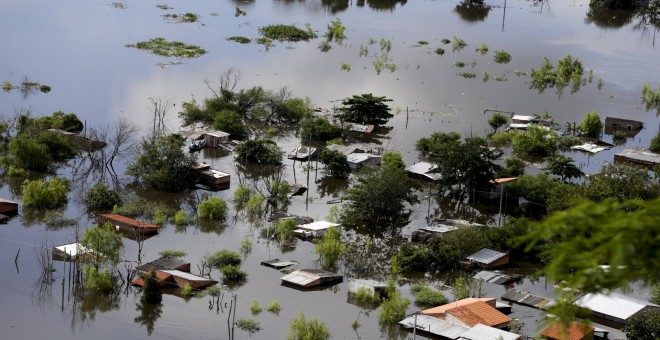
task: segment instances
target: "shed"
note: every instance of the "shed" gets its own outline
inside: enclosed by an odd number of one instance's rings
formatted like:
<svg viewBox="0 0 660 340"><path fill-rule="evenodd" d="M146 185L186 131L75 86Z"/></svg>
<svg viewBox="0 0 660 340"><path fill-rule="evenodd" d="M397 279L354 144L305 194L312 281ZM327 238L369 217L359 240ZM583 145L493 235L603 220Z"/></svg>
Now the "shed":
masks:
<svg viewBox="0 0 660 340"><path fill-rule="evenodd" d="M268 222L276 222L282 219L294 219L298 225L307 224L314 222L314 219L310 217L293 215L287 213L283 213L279 212L280 213L274 213L270 215L267 219Z"/></svg>
<svg viewBox="0 0 660 340"><path fill-rule="evenodd" d="M417 230L412 232L411 242L425 242L431 237L435 235L443 235L450 232L454 231L458 229L458 227L448 225L439 223L431 226L425 226L421 227Z"/></svg>
<svg viewBox="0 0 660 340"><path fill-rule="evenodd" d="M94 257L94 251L91 249L85 247L79 243L72 243L69 244L58 246L53 247L52 252L53 259L58 260L63 260L78 261L86 258L88 259Z"/></svg>
<svg viewBox="0 0 660 340"><path fill-rule="evenodd" d="M481 324L477 324L469 330L460 336L459 340L517 340L522 339L521 335L495 328L491 327Z"/></svg>
<svg viewBox="0 0 660 340"><path fill-rule="evenodd" d="M143 273L147 273L153 270L177 270L186 272L190 272L191 267L190 263L175 257L164 256L156 260L141 265L134 268L139 272Z"/></svg>
<svg viewBox="0 0 660 340"><path fill-rule="evenodd" d="M479 280L484 280L485 282L497 284L502 285L507 284L516 280L517 280L517 277L507 275L497 271L481 271L472 277L475 279Z"/></svg>
<svg viewBox="0 0 660 340"><path fill-rule="evenodd" d="M146 235L154 234L158 233L160 227L149 223L143 222L117 214L102 214L97 217L99 223L101 225L109 222L115 225L116 230L129 233L129 234Z"/></svg>
<svg viewBox="0 0 660 340"><path fill-rule="evenodd" d="M643 122L632 120L627 119L610 117L606 117L604 127L605 134L613 134L618 131L623 132L629 137L634 137L643 127Z"/></svg>
<svg viewBox="0 0 660 340"><path fill-rule="evenodd" d="M581 323L573 321L570 322L567 328L558 321L552 324L540 332L540 336L545 339L558 340L592 340L594 336L595 327Z"/></svg>
<svg viewBox="0 0 660 340"><path fill-rule="evenodd" d="M411 178L423 181L429 181L434 182L440 179L441 175L435 172L437 169L437 165L427 162L423 161L414 164L405 168L405 170Z"/></svg>
<svg viewBox="0 0 660 340"><path fill-rule="evenodd" d="M649 151L638 150L632 149L626 149L619 152L614 156L614 163L620 163L643 166L645 167L652 168L660 164L660 155Z"/></svg>
<svg viewBox="0 0 660 340"><path fill-rule="evenodd" d="M338 227L339 224L326 221L315 221L315 222L304 224L299 225L297 229L294 232L299 235L305 237L321 237L325 231L331 227Z"/></svg>
<svg viewBox="0 0 660 340"><path fill-rule="evenodd" d="M214 169L208 168L204 168L200 169L196 169L194 173L201 183L213 189L227 189L230 187L230 183L231 177L229 173Z"/></svg>
<svg viewBox="0 0 660 340"><path fill-rule="evenodd" d="M410 316L399 322L400 325L407 329L417 328L418 331L422 331L428 333L442 337L444 339L458 339L463 334L469 330L470 328L448 322L444 320L429 316L427 315L419 314L417 315Z"/></svg>
<svg viewBox="0 0 660 340"><path fill-rule="evenodd" d="M494 269L508 264L509 260L509 254L503 253L487 248L483 248L475 253L466 257L468 266L474 266L486 269Z"/></svg>
<svg viewBox="0 0 660 340"><path fill-rule="evenodd" d="M450 322L468 327L473 327L480 324L496 328L506 328L512 319L500 312L495 308L488 304L482 301L475 301L475 302L447 310L445 314L445 320Z"/></svg>
<svg viewBox="0 0 660 340"><path fill-rule="evenodd" d="M286 268L291 266L298 265L298 263L294 261L286 260L275 259L271 259L271 260L262 261L260 264L271 268L280 269Z"/></svg>
<svg viewBox="0 0 660 340"><path fill-rule="evenodd" d="M347 160L350 168L355 169L359 168L365 165L373 165L377 166L381 164L381 156L375 155L368 153L353 153L347 156Z"/></svg>
<svg viewBox="0 0 660 340"><path fill-rule="evenodd" d="M444 319L447 311L451 309L463 306L477 302L481 302L485 303L494 308L496 307L496 298L467 298L460 300L454 302L434 307L429 309L423 310L420 313L424 315L428 315L437 318Z"/></svg>
<svg viewBox="0 0 660 340"><path fill-rule="evenodd" d="M359 289L363 288L368 290L372 296L378 297L384 295L387 284L379 281L362 279L349 279L348 284L348 289L349 293L357 294Z"/></svg>
<svg viewBox="0 0 660 340"><path fill-rule="evenodd" d="M13 201L2 198L0 198L0 214L2 214L10 216L16 215L18 212L18 207L19 209L18 203Z"/></svg>
<svg viewBox="0 0 660 340"><path fill-rule="evenodd" d="M645 310L653 308L660 308L660 305L654 304L647 301L633 298L618 293L602 294L596 294L592 293L584 296L576 301L576 305L591 310L595 316L622 324L625 324L629 318Z"/></svg>
<svg viewBox="0 0 660 340"><path fill-rule="evenodd" d="M352 146L346 146L337 144L333 144L333 145L326 146L328 150L335 151L347 156L355 152L363 152L365 151Z"/></svg>
<svg viewBox="0 0 660 340"><path fill-rule="evenodd" d="M301 270L297 270L291 273L281 277L282 284L286 284L303 288L310 288L323 285L329 285L341 282L343 281L343 276L338 274L316 269L303 269Z"/></svg>
<svg viewBox="0 0 660 340"><path fill-rule="evenodd" d="M546 298L535 295L529 292L522 291L514 289L509 289L501 298L504 300L509 301L523 305L542 309L550 306L554 304L554 301Z"/></svg>
<svg viewBox="0 0 660 340"><path fill-rule="evenodd" d="M594 154L611 148L611 146L607 145L599 145L594 143L588 142L587 143L576 145L571 146L572 151L573 150L578 150L588 152Z"/></svg>
<svg viewBox="0 0 660 340"><path fill-rule="evenodd" d="M178 287L183 288L188 284L194 289L202 289L211 285L215 285L218 281L207 278L201 277L190 273L177 270L164 270L161 271L172 276Z"/></svg>
<svg viewBox="0 0 660 340"><path fill-rule="evenodd" d="M224 143L228 143L229 141L230 134L226 132L216 130L214 131L206 131L204 135L204 139L206 147L212 147L216 148L221 146L220 145Z"/></svg>
<svg viewBox="0 0 660 340"><path fill-rule="evenodd" d="M348 130L353 132L368 133L372 133L375 128L375 126L370 124L368 125L361 124L355 123L347 123Z"/></svg>

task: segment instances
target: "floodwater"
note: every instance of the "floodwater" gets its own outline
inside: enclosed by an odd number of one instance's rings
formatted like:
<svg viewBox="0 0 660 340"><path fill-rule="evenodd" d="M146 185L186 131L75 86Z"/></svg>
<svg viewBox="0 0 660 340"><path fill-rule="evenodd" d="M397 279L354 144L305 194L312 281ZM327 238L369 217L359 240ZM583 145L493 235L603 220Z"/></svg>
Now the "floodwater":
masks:
<svg viewBox="0 0 660 340"><path fill-rule="evenodd" d="M309 97L317 108L333 109L342 98L367 92L391 98L396 117L388 124L394 128L380 141L385 148L400 151L409 165L418 158L414 150L415 141L436 131L456 131L467 136L487 133L487 108L524 114L549 112L557 123L580 122L586 112L643 121L646 127L624 147L647 146L659 123L656 112L646 112L641 101L641 86L646 83L657 89L660 70L660 54L656 47L653 27L637 27L637 18L587 18L588 1L488 1L491 11L467 11L455 1L167 1L170 10L159 9L156 2L133 1L117 2L7 0L0 2L0 27L3 50L0 66L0 82L20 83L26 75L30 80L51 86L53 91L24 97L18 92L0 93L0 113L6 116L29 109L37 117L57 111L74 112L91 127L100 127L124 117L141 126L145 135L152 125L149 98L165 99L173 104L166 123L175 132L179 125L176 115L181 102L213 95L203 80L215 81L231 67L241 72L239 87L261 86L272 91L286 85L297 97ZM174 295L165 295L161 307L144 309L133 291L112 298L93 296L73 297L63 282L63 262L56 262L53 284L42 284L34 250L45 238L57 245L73 242L75 228L50 228L22 213L0 228L0 326L3 338L129 338L228 338L227 311L210 308L208 298L186 300ZM248 236L255 245L242 266L248 273L248 282L236 291L238 304L236 318L255 318L263 329L251 336L256 339L283 339L298 310L326 322L335 338L364 339L405 337L406 333L378 326L378 310L369 312L347 302L347 283L318 291L303 292L279 285L280 272L258 265L263 259L286 258L299 261L302 267L316 266L312 243L299 241L295 250L285 253L260 239L244 220L222 228L189 227L181 231L170 225L145 242L142 259L153 260L161 249L186 250L194 272L203 256L224 248L238 249L239 240ZM302 28L306 22L321 35L336 17L347 27L345 41L324 53L317 48L322 37L309 42L289 43L277 42L269 49L254 43L242 45L226 40L230 36L258 37L258 27L273 24L294 24ZM567 88L560 96L551 88L540 94L529 86L529 77L519 73L538 67L546 56L554 63L567 54L580 59L586 70L593 70L593 80L572 95ZM123 46L159 36L201 46L209 51L204 56L169 65L173 60ZM319 188L312 186L308 205L303 197L294 197L288 211L322 219L328 214L336 184L324 180ZM594 173L624 145L592 156L573 154L587 173ZM82 229L93 225L74 189L63 216L78 219ZM387 62L396 63L396 70L377 73L372 62L381 52L380 39L392 42ZM236 177L231 155L203 152L206 161ZM273 299L281 300L282 310L278 315L265 312L252 317L248 307L254 298L264 306ZM538 312L514 306L514 316L523 319L530 334L537 330ZM199 13L201 22L175 24L162 19L162 13ZM301 163L287 162L287 179L304 184L306 175ZM4 179L0 197L18 200L20 181ZM440 40L460 37L469 45L456 53ZM181 196L145 192L145 196L171 203L185 201ZM507 65L492 62L494 50L507 50L513 58ZM127 239L124 259L137 261L137 244ZM549 294L546 284L526 280L522 287ZM277 139L286 152L300 142L292 136ZM421 203L413 217L423 220L428 208ZM229 199L237 181L232 181L232 189L213 194ZM484 42L491 50L484 56L474 50ZM475 72L476 78L469 79L456 75L461 72ZM503 287L485 287L494 295L503 293ZM350 325L358 316L362 326L355 332ZM236 329L235 338L248 338L248 334ZM236 5L246 12L246 16L235 16ZM58 175L69 176L72 170L62 167ZM442 57L433 51L440 47L447 51ZM342 70L342 63L351 64L350 72ZM490 74L488 82L482 80L485 70ZM461 61L467 65L462 69L453 65ZM368 50L367 56L360 56L361 47ZM312 173L312 182L323 175Z"/></svg>

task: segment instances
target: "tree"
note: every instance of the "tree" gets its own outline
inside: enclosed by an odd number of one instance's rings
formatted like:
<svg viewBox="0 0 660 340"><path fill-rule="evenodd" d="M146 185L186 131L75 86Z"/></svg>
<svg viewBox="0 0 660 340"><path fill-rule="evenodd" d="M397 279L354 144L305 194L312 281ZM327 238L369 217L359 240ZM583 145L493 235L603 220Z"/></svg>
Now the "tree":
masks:
<svg viewBox="0 0 660 340"><path fill-rule="evenodd" d="M25 169L44 172L48 169L48 166L52 158L49 153L46 145L40 143L35 139L24 135L20 135L11 139L8 145L8 149L13 156L16 165Z"/></svg>
<svg viewBox="0 0 660 340"><path fill-rule="evenodd" d="M105 184L101 183L96 183L88 192L84 200L85 205L90 209L112 209L116 205L121 205L122 200L118 192L108 188Z"/></svg>
<svg viewBox="0 0 660 340"><path fill-rule="evenodd" d="M403 161L401 154L399 152L391 151L385 151L381 156L381 160L383 168L384 167L392 167L400 169L404 169L405 168L405 164Z"/></svg>
<svg viewBox="0 0 660 340"><path fill-rule="evenodd" d="M413 205L419 202L414 190L416 186L403 170L390 167L384 167L380 169L374 169L359 176L355 185L347 190L344 198L347 202L343 205L340 217L340 224L347 228L352 228L364 233L372 234L389 233L396 234L400 228L408 224Z"/></svg>
<svg viewBox="0 0 660 340"><path fill-rule="evenodd" d="M244 141L235 148L236 159L239 161L243 161L264 164L280 164L283 153L274 141L268 140L258 139L256 140L252 140Z"/></svg>
<svg viewBox="0 0 660 340"><path fill-rule="evenodd" d="M69 183L67 179L54 177L47 182L44 180L34 180L36 181L25 180L21 186L23 194L22 193L21 199L26 207L30 207L44 209L51 209L64 206L68 201L67 196L70 190Z"/></svg>
<svg viewBox="0 0 660 340"><path fill-rule="evenodd" d="M496 133L499 128L504 125L508 123L508 118L500 113L494 113L488 121L488 124L493 128L493 132L495 132Z"/></svg>
<svg viewBox="0 0 660 340"><path fill-rule="evenodd" d="M525 162L519 158L515 157L507 157L505 160L505 165L497 174L497 178L518 177L524 175L526 166Z"/></svg>
<svg viewBox="0 0 660 340"><path fill-rule="evenodd" d="M288 335L288 340L325 340L330 338L330 333L327 326L322 322L316 319L306 319L301 309L297 317L291 320Z"/></svg>
<svg viewBox="0 0 660 340"><path fill-rule="evenodd" d="M338 151L325 149L319 153L318 158L319 162L325 165L324 171L328 171L330 175L337 178L347 178L349 175L351 170L349 164L347 160L347 156Z"/></svg>
<svg viewBox="0 0 660 340"><path fill-rule="evenodd" d="M162 300L162 294L159 288L156 276L156 272L153 268L144 278L144 284L142 288L142 295L140 299L142 303L155 304L159 304Z"/></svg>
<svg viewBox="0 0 660 340"><path fill-rule="evenodd" d="M650 151L657 153L660 152L660 133L657 134L651 139L650 144L650 148L649 146Z"/></svg>
<svg viewBox="0 0 660 340"><path fill-rule="evenodd" d="M307 119L302 122L301 131L301 135L303 138L307 138L311 136L312 139L326 141L341 137L342 133L342 129L340 127L333 124L329 121L327 117L316 117Z"/></svg>
<svg viewBox="0 0 660 340"><path fill-rule="evenodd" d="M231 110L223 109L215 114L213 122L213 127L222 131L229 133L238 135L242 135L246 133L246 127L242 121L239 113L235 111Z"/></svg>
<svg viewBox="0 0 660 340"><path fill-rule="evenodd" d="M178 192L190 186L193 180L193 166L196 161L196 157L192 154L183 151L184 143L183 138L177 135L170 135L165 137L153 136L144 140L133 163L129 165L127 173L132 176L137 180L141 180L144 184L157 190L161 190L171 192Z"/></svg>
<svg viewBox="0 0 660 340"><path fill-rule="evenodd" d="M341 242L341 233L339 229L331 226L329 229L325 231L321 240L316 243L314 252L321 256L321 263L324 268L334 268L344 252L345 246Z"/></svg>
<svg viewBox="0 0 660 340"><path fill-rule="evenodd" d="M597 112L590 112L585 115L585 119L581 122L580 127L581 131L589 138L599 138L602 132L603 125Z"/></svg>
<svg viewBox="0 0 660 340"><path fill-rule="evenodd" d="M198 211L200 218L205 218L211 220L220 221L224 221L227 216L227 212L228 208L226 203L222 197L209 197L201 202L198 207Z"/></svg>
<svg viewBox="0 0 660 340"><path fill-rule="evenodd" d="M557 141L558 139L556 133L539 126L532 125L527 128L527 131L519 131L514 134L512 142L512 150L517 154L522 156L545 157L554 153L557 149Z"/></svg>
<svg viewBox="0 0 660 340"><path fill-rule="evenodd" d="M84 233L80 243L85 247L93 250L95 254L93 258L93 262L97 268L105 264L108 264L114 267L121 261L121 257L124 247L122 235L115 231L111 223L109 222L104 225L98 225L88 229Z"/></svg>
<svg viewBox="0 0 660 340"><path fill-rule="evenodd" d="M394 115L390 113L390 109L385 102L393 101L384 96L380 97L369 94L355 95L351 98L344 99L342 102L343 107L339 109L342 121L362 124L385 125Z"/></svg>
<svg viewBox="0 0 660 340"><path fill-rule="evenodd" d="M560 177L562 182L566 182L566 179L579 178L585 175L573 162L575 161L572 158L561 155L556 155L549 159L547 166L547 172Z"/></svg>
<svg viewBox="0 0 660 340"><path fill-rule="evenodd" d="M624 331L628 339L651 340L657 340L660 336L660 310L655 308L645 310L640 313L633 315L627 322L624 328Z"/></svg>
<svg viewBox="0 0 660 340"><path fill-rule="evenodd" d="M649 199L657 197L660 189L657 179L652 179L647 170L618 164L611 164L603 167L600 174L590 176L588 181L584 186L584 197L593 201L598 202L612 197L620 202L631 199Z"/></svg>

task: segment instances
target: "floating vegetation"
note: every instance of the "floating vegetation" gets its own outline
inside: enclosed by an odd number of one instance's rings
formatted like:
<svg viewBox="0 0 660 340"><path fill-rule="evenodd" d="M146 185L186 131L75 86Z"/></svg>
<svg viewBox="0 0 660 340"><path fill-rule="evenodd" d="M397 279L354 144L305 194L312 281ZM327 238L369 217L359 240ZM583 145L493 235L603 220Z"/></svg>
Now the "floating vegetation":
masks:
<svg viewBox="0 0 660 340"><path fill-rule="evenodd" d="M369 39L369 44L372 45L370 44L374 44L378 41L376 39L372 38Z"/></svg>
<svg viewBox="0 0 660 340"><path fill-rule="evenodd" d="M126 9L127 7L128 6L124 3L120 2L112 2L112 6L117 9Z"/></svg>
<svg viewBox="0 0 660 340"><path fill-rule="evenodd" d="M657 91L654 91L649 84L644 84L642 88L642 101L646 106L646 110L655 109L660 113L660 85Z"/></svg>
<svg viewBox="0 0 660 340"><path fill-rule="evenodd" d="M462 38L454 36L453 38L452 45L452 51L455 52L462 50L463 48L467 46L467 44Z"/></svg>
<svg viewBox="0 0 660 340"><path fill-rule="evenodd" d="M510 62L511 60L511 56L507 51L503 50L496 50L494 56L494 60L495 62L500 64L504 63L505 64Z"/></svg>
<svg viewBox="0 0 660 340"><path fill-rule="evenodd" d="M462 61L458 61L453 63L453 65L456 67L461 68L465 67L465 63Z"/></svg>
<svg viewBox="0 0 660 340"><path fill-rule="evenodd" d="M20 85L15 85L8 81L3 82L2 86L2 90L6 92L17 90L22 93L23 97L26 98L30 95L38 92L47 93L51 92L51 86L41 84L37 82L32 81L25 75L24 78Z"/></svg>
<svg viewBox="0 0 660 340"><path fill-rule="evenodd" d="M442 48L437 48L436 50L435 48L435 53L439 55L443 55L445 54L445 50Z"/></svg>
<svg viewBox="0 0 660 340"><path fill-rule="evenodd" d="M235 17L244 16L247 14L247 13L238 7L235 7Z"/></svg>
<svg viewBox="0 0 660 340"><path fill-rule="evenodd" d="M419 42L418 40L418 44L423 46L424 45L430 44L427 42L429 41L424 40L420 40Z"/></svg>
<svg viewBox="0 0 660 340"><path fill-rule="evenodd" d="M382 52L386 52L387 53L391 51L391 41L383 38L381 38L380 43L380 47Z"/></svg>
<svg viewBox="0 0 660 340"><path fill-rule="evenodd" d="M318 46L319 48L322 52L326 52L330 50L331 48L331 44L327 41L321 41Z"/></svg>
<svg viewBox="0 0 660 340"><path fill-rule="evenodd" d="M590 69L588 73L588 82L591 83L592 83L593 79L593 69Z"/></svg>
<svg viewBox="0 0 660 340"><path fill-rule="evenodd" d="M488 45L484 43L483 43L475 50L478 52L482 55L484 55L488 53L489 49Z"/></svg>
<svg viewBox="0 0 660 340"><path fill-rule="evenodd" d="M502 74L493 78L497 81L507 81L506 75L504 74Z"/></svg>
<svg viewBox="0 0 660 340"><path fill-rule="evenodd" d="M247 332L251 335L260 330L261 330L259 322L256 321L251 319L246 319L242 318L237 320L235 324L240 329Z"/></svg>
<svg viewBox="0 0 660 340"><path fill-rule="evenodd" d="M342 63L341 66L341 70L348 71L352 70L351 69L351 64L349 63Z"/></svg>
<svg viewBox="0 0 660 340"><path fill-rule="evenodd" d="M318 37L312 30L310 25L306 23L307 31L300 29L293 25L287 25L279 24L277 25L272 25L261 27L259 28L259 32L265 37L271 39L282 41L291 41L295 42L300 41L307 41L311 39Z"/></svg>
<svg viewBox="0 0 660 340"><path fill-rule="evenodd" d="M266 49L267 50L271 47L273 46L272 40L270 38L264 37L263 38L259 38L255 39L255 42L264 46Z"/></svg>
<svg viewBox="0 0 660 340"><path fill-rule="evenodd" d="M446 45L451 43L451 41L449 39L445 38L441 40L442 43Z"/></svg>
<svg viewBox="0 0 660 340"><path fill-rule="evenodd" d="M328 42L333 41L333 40L339 44L341 44L345 38L345 34L344 33L346 28L341 22L339 18L334 19L327 27L326 37Z"/></svg>
<svg viewBox="0 0 660 340"><path fill-rule="evenodd" d="M231 36L233 37L228 37L227 40L237 42L241 44L247 44L251 43L251 39L241 36Z"/></svg>
<svg viewBox="0 0 660 340"><path fill-rule="evenodd" d="M473 69L477 64L477 61L474 59L473 58L470 64L470 65Z"/></svg>
<svg viewBox="0 0 660 340"><path fill-rule="evenodd" d="M488 71L484 71L482 76L482 80L483 82L487 82L489 80L490 76Z"/></svg>
<svg viewBox="0 0 660 340"><path fill-rule="evenodd" d="M193 23L198 21L198 15L191 13L187 12L189 13L181 14L170 14L170 13L162 15L162 17L166 19L168 22L179 23Z"/></svg>
<svg viewBox="0 0 660 340"><path fill-rule="evenodd" d="M170 7L166 4L159 4L156 6L160 9L165 10L173 9L174 8Z"/></svg>
<svg viewBox="0 0 660 340"><path fill-rule="evenodd" d="M540 94L547 88L556 87L558 95L561 95L563 88L567 85L572 84L571 93L575 93L579 88L582 82L583 68L579 59L574 59L569 55L568 55L558 61L556 71L553 64L546 58L538 70L531 69L531 83L530 88L538 89L537 90Z"/></svg>
<svg viewBox="0 0 660 340"><path fill-rule="evenodd" d="M206 53L207 51L199 46L186 44L182 42L174 41L168 41L161 37L157 37L145 42L139 42L135 44L128 44L124 46L128 47L137 48L142 50L146 50L154 54L167 57L192 58L198 57Z"/></svg>
<svg viewBox="0 0 660 340"><path fill-rule="evenodd" d="M522 76L528 76L528 73L524 71L519 70L515 70L514 73L515 75L519 77Z"/></svg>
<svg viewBox="0 0 660 340"><path fill-rule="evenodd" d="M472 72L461 72L463 73L458 73L459 76L461 76L465 78L470 78L468 79L474 78L476 77L476 73Z"/></svg>
<svg viewBox="0 0 660 340"><path fill-rule="evenodd" d="M367 46L361 45L360 48L359 56L365 56L365 58L368 54L368 50Z"/></svg>
<svg viewBox="0 0 660 340"><path fill-rule="evenodd" d="M603 83L602 78L599 78L598 82L597 83L597 89L600 90L602 89Z"/></svg>

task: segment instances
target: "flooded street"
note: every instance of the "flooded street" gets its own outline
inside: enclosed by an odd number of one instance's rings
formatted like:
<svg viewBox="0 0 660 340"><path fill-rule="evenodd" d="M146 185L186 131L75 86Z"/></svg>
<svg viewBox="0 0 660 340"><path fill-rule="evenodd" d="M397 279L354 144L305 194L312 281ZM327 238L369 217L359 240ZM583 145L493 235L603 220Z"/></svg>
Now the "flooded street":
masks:
<svg viewBox="0 0 660 340"><path fill-rule="evenodd" d="M375 0L167 1L168 11L156 6L163 3L130 0L107 4L78 0L67 1L5 0L0 3L0 26L3 51L0 61L0 82L20 83L26 78L50 86L52 91L24 96L16 91L0 93L0 114L8 117L26 110L39 117L58 111L74 113L90 127L103 127L125 117L140 126L142 137L151 132L153 121L149 98L163 99L172 104L165 121L172 132L179 131L181 103L194 99L200 102L213 95L205 80L215 89L222 74L233 68L241 74L238 89L259 86L275 92L285 85L296 97L309 98L315 107L332 111L344 98L365 93L388 97L395 116L387 125L393 129L375 140L385 149L399 151L408 166L418 160L415 142L437 131L455 131L466 137L490 132L487 109L526 115L549 113L556 123L581 122L587 112L596 111L601 116L644 121L644 129L625 144L597 154L569 153L588 175L595 173L622 148L645 147L657 133L660 119L655 111L646 112L640 90L647 83L656 90L660 81L660 52L653 27L639 27L636 16L620 24L612 18L589 19L587 0L533 1L486 1L491 10L470 12L454 1L407 0ZM46 336L55 339L159 338L188 339L229 338L227 306L230 294L226 289L220 311L209 297L187 299L165 293L161 308L142 307L137 289L130 288L111 298L92 295L74 296L68 286L69 264L55 260L53 282L41 281L36 251L45 239L52 245L73 243L76 228L50 226L31 220L21 207L19 215L0 227L0 338L31 339ZM377 310L368 310L348 302L348 281L322 290L302 291L280 285L281 272L261 265L261 261L277 258L299 261L301 269L319 267L313 243L299 240L294 250L286 252L259 237L259 232L241 217L223 226L164 226L158 235L145 241L141 258L147 262L158 258L162 249L183 249L195 275L204 256L225 248L238 251L241 240L248 237L254 246L241 265L248 274L247 282L232 292L237 294L236 318L254 318L263 329L250 336L255 339L286 339L290 321L302 310L305 316L325 321L335 339L406 339L408 332L379 326ZM541 93L530 87L529 69L538 69L545 57L554 63L569 53L594 75L573 94L568 87L559 95L553 87ZM309 203L304 195L292 197L289 213L325 220L346 182L324 179L322 171L310 171ZM320 37L307 42L275 42L268 49L258 43L241 44L226 39L233 36L259 38L258 27L274 24L293 24L302 29L308 22ZM159 37L201 46L208 52L200 57L180 61L124 46ZM207 148L198 155L214 168L232 173L231 189L210 193L230 201L239 181L233 155ZM94 225L75 183L62 216L77 219L81 231ZM202 195L200 190L174 194L139 191L140 196L190 210L184 203ZM346 27L346 39L323 53L318 47L329 23L337 17ZM528 335L537 335L541 311L514 305L512 317L523 320ZM285 177L291 183L308 183L304 163L285 160ZM20 182L5 175L0 180L0 197L20 202ZM272 300L279 300L283 308L278 315L264 311L253 317L248 309L254 298L264 307ZM526 279L519 288L549 296L553 288L542 278L535 282ZM162 17L163 13L198 13L198 23L170 23ZM384 54L379 41L390 40L392 49L385 53L394 70L376 70L373 62ZM138 243L125 238L124 260L134 265L138 257ZM292 132L275 138L286 153L301 143ZM422 224L429 208L423 198L413 214L413 225ZM508 64L493 62L494 50L506 50L512 57ZM443 39L462 38L468 46L455 52ZM487 296L500 297L504 292L504 286L486 284ZM117 164L116 169L124 185L132 181L123 174L127 164ZM57 175L70 178L73 169L61 166ZM248 333L235 328L235 339L249 338ZM486 43L491 51L484 55L475 50ZM358 317L362 327L353 331L350 323ZM409 284L400 288L412 301ZM464 72L474 72L475 78L459 76ZM438 285L443 277L426 279ZM411 303L408 313L421 309ZM214 269L212 276L217 280L222 275ZM602 139L611 143L613 137L605 134ZM247 14L236 16L237 6ZM630 294L643 296L640 288Z"/></svg>

